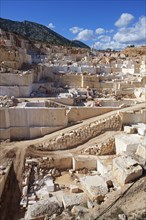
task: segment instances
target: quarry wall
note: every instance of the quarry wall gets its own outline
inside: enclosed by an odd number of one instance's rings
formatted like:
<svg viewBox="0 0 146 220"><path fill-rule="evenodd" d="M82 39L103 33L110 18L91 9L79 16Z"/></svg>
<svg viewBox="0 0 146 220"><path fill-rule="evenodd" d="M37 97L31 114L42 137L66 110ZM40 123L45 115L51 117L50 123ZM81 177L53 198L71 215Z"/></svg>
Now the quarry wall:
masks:
<svg viewBox="0 0 146 220"><path fill-rule="evenodd" d="M5 108L0 108L0 139L27 139L37 138L58 130L67 126L71 123L74 123L86 119L103 114L119 108L107 107L82 107L64 108L64 106L57 106L57 108L51 104L50 108L44 107L47 106L47 102L45 103L41 102L37 103L27 103L26 106L19 107Z"/></svg>
<svg viewBox="0 0 146 220"><path fill-rule="evenodd" d="M68 122L68 117L66 114L66 110L63 108L48 108L44 107L40 108L27 107L23 108L18 108L0 109L0 139L30 139L42 136L44 136L44 135L60 129L67 126Z"/></svg>
<svg viewBox="0 0 146 220"><path fill-rule="evenodd" d="M58 130L66 127L71 124L87 119L101 115L121 108L113 107L80 107L64 108L63 106L59 107L49 107L51 108L44 107L42 103L39 103L39 106L34 107L32 103L29 102L30 106L24 107L0 108L0 140L10 139L14 140L29 139L40 137ZM112 129L113 130L117 128L114 126L120 126L132 123L146 123L146 118L145 116L146 112L145 108L140 110L137 110L125 112L124 110L119 110L119 115L120 116L116 116L116 110L113 114L113 119L107 118L101 122L96 121L97 126L94 125L96 131L98 134L98 129L103 126L103 127L99 133L104 131ZM86 135L87 139L90 139L90 136L94 136L94 132L87 128L83 126L75 133L78 138L78 136L84 141L84 135ZM72 145L72 140L74 144L78 144L75 137L75 141L71 139L71 147ZM120 121L118 125L115 122L115 116ZM67 147L69 143L69 139L66 139ZM60 150L60 145L56 145ZM62 147L65 147L65 144L63 143ZM83 129L87 130L87 134ZM88 133L91 134L88 137Z"/></svg>
<svg viewBox="0 0 146 220"><path fill-rule="evenodd" d="M68 112L68 122L75 122L87 119L93 117L104 114L111 111L119 109L117 106L117 108L115 107L72 107Z"/></svg>
<svg viewBox="0 0 146 220"><path fill-rule="evenodd" d="M54 74L53 71L53 67L44 67L40 65L38 65L38 67L34 70L33 70L29 73L18 74L12 73L0 73L0 95L5 95L19 97L29 97L32 91L37 90L40 86L44 87L49 90L55 85L62 86L68 85L68 86L76 88L86 88L88 87L98 89L111 89L116 88L121 91L123 89L139 87L143 86L144 82L144 79L139 82L132 82L126 81L123 83L119 82L107 81L100 81L99 79L104 77L102 77L97 75L79 74L64 74L58 73L60 74ZM43 80L47 80L44 83Z"/></svg>
<svg viewBox="0 0 146 220"><path fill-rule="evenodd" d="M132 124L141 123L146 123L146 109L142 109L138 111L120 112L120 115L122 119L124 125Z"/></svg>
<svg viewBox="0 0 146 220"><path fill-rule="evenodd" d="M0 76L0 85L3 86L28 86L33 83L33 73L25 74L23 74L19 75L21 74L7 73L1 73Z"/></svg>
<svg viewBox="0 0 146 220"><path fill-rule="evenodd" d="M0 86L0 96L4 96L6 95L12 97L10 96L19 97L29 97L31 92L31 86Z"/></svg>

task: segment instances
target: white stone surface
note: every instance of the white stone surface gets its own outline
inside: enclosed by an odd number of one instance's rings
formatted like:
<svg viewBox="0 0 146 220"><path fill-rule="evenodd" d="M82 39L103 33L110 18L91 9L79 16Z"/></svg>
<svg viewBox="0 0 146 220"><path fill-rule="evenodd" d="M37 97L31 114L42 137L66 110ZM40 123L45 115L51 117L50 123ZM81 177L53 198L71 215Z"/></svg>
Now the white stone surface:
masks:
<svg viewBox="0 0 146 220"><path fill-rule="evenodd" d="M116 150L116 154L119 154L124 151L132 152L136 152L138 146L142 141L142 139L140 135L136 134L122 134L115 136L115 142Z"/></svg>
<svg viewBox="0 0 146 220"><path fill-rule="evenodd" d="M71 207L75 205L79 205L84 204L87 202L87 197L85 193L81 193L77 194L63 194L62 197L62 201L65 208Z"/></svg>
<svg viewBox="0 0 146 220"><path fill-rule="evenodd" d="M87 213L88 211L88 209L84 207L80 206L74 206L71 211L71 213L77 216L78 215L81 213Z"/></svg>
<svg viewBox="0 0 146 220"><path fill-rule="evenodd" d="M28 209L25 216L25 220L36 219L40 219L46 215L47 213L47 216L50 216L54 214L55 213L59 212L60 208L61 208L59 203L57 199L55 198L57 197L52 197L46 200L42 200L35 203L36 204L30 205L29 204Z"/></svg>
<svg viewBox="0 0 146 220"><path fill-rule="evenodd" d="M112 161L115 156L99 156L97 160L97 171L103 176L107 175L108 174L109 176L110 171L111 173L112 167Z"/></svg>
<svg viewBox="0 0 146 220"><path fill-rule="evenodd" d="M87 194L91 200L95 200L96 199L100 201L103 201L104 197L108 192L108 190L107 185L105 181L102 177L98 175L93 175L95 176L84 176L80 178L80 181L83 189Z"/></svg>
<svg viewBox="0 0 146 220"><path fill-rule="evenodd" d="M138 123L137 125L133 125L133 128L136 128L138 132L139 135L144 136L146 135L146 124L142 123Z"/></svg>
<svg viewBox="0 0 146 220"><path fill-rule="evenodd" d="M132 134L136 133L136 128L134 128L130 126L124 126L124 132L128 134Z"/></svg>
<svg viewBox="0 0 146 220"><path fill-rule="evenodd" d="M78 193L79 191L79 190L78 186L74 185L70 185L70 192L73 193Z"/></svg>
<svg viewBox="0 0 146 220"><path fill-rule="evenodd" d="M120 185L124 185L125 184L133 181L138 178L142 175L143 171L142 167L139 165L138 165L137 161L133 159L129 156L123 155L118 157L113 160L113 175Z"/></svg>
<svg viewBox="0 0 146 220"><path fill-rule="evenodd" d="M95 156L88 156L84 155L81 155L73 157L73 170L77 170L81 169L86 168L89 170L96 170L96 165L97 157Z"/></svg>
<svg viewBox="0 0 146 220"><path fill-rule="evenodd" d="M53 192L54 190L54 184L52 179L49 179L45 181L45 182L48 192Z"/></svg>
<svg viewBox="0 0 146 220"><path fill-rule="evenodd" d="M138 145L137 152L136 150L136 155L137 155L145 159L146 161L146 143Z"/></svg>

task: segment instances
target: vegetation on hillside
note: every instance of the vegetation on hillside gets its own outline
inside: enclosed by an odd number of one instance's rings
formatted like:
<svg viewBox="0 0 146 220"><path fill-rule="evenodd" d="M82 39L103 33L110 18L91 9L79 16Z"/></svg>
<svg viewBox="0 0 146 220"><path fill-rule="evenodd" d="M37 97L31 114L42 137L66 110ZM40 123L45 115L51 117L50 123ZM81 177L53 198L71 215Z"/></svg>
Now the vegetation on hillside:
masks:
<svg viewBox="0 0 146 220"><path fill-rule="evenodd" d="M43 25L34 22L26 21L22 22L14 21L6 19L0 18L0 28L10 32L16 33L21 35L32 41L38 41L51 44L54 45L60 45L70 47L68 46L84 48L89 48L87 45L79 41L75 42L76 41L71 41L57 33Z"/></svg>

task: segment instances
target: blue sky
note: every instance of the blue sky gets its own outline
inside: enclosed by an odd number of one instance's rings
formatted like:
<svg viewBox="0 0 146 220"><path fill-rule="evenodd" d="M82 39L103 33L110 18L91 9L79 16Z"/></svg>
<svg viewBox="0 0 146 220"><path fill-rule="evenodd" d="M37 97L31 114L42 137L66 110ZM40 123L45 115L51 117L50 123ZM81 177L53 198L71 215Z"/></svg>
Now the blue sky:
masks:
<svg viewBox="0 0 146 220"><path fill-rule="evenodd" d="M138 45L142 45L145 43L146 35L146 5L145 0L104 0L100 1L96 0L77 0L69 1L57 0L59 1L41 0L43 1L37 0L34 1L30 0L16 0L1 0L0 15L1 17L13 20L22 21L27 20L36 22L42 24L51 28L58 33L71 40L74 39L78 39L91 46L91 45L98 49L107 49L105 48L119 49L123 48L131 44Z"/></svg>

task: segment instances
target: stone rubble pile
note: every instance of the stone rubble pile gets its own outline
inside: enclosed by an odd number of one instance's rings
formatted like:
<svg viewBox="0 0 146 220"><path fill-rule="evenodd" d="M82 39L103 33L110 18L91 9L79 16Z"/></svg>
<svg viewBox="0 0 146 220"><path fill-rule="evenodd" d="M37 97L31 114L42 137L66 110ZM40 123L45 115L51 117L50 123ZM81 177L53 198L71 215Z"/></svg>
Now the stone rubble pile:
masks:
<svg viewBox="0 0 146 220"><path fill-rule="evenodd" d="M84 150L85 155L86 154L95 155L107 155L114 154L115 152L115 142L114 138L111 138L107 140L103 143L97 144L96 143L91 146L90 146Z"/></svg>
<svg viewBox="0 0 146 220"><path fill-rule="evenodd" d="M9 108L10 107L17 106L18 102L19 102L18 99L16 99L13 95L12 97L4 96L0 96L0 107L4 107Z"/></svg>

